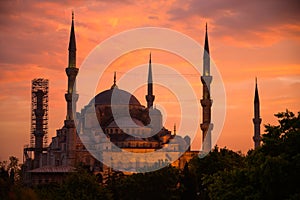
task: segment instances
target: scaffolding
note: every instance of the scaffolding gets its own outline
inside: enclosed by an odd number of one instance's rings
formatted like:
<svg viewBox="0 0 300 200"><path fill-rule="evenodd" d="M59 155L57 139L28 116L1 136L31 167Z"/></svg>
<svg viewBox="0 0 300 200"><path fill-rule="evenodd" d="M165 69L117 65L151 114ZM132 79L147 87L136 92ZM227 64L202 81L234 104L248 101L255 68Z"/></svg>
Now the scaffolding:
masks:
<svg viewBox="0 0 300 200"><path fill-rule="evenodd" d="M35 111L37 108L37 95L36 95L38 91L42 91L44 93L43 98L43 108L44 112L43 119L43 130L44 134L43 141L43 147L46 147L48 143L48 96L49 84L49 80L47 79L42 78L32 79L32 87L31 92L32 98L31 117L31 123L30 142L30 147L33 148L35 147L35 138L34 134L36 130L36 123L37 121Z"/></svg>

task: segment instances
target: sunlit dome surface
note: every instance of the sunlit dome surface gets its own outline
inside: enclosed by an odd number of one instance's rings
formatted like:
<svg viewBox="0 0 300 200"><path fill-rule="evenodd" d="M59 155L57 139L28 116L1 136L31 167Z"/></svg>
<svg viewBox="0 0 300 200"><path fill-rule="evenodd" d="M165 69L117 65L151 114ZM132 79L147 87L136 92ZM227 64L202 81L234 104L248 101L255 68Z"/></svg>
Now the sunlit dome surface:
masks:
<svg viewBox="0 0 300 200"><path fill-rule="evenodd" d="M121 89L119 89L116 87L106 90L98 94L91 100L89 104L102 105L111 105L112 103L116 105L136 105L141 106L140 102L138 101L136 97L128 92ZM114 97L113 102L112 101L112 96Z"/></svg>

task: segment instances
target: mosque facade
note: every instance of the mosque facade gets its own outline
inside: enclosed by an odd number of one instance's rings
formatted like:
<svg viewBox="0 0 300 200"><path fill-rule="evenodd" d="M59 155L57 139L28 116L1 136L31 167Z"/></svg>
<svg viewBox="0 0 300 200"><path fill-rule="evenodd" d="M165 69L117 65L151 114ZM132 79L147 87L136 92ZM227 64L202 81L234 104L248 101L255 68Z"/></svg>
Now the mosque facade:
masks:
<svg viewBox="0 0 300 200"><path fill-rule="evenodd" d="M43 134L43 128L35 130L34 135L40 140L36 140L35 147L24 148L24 181L28 184L40 184L54 182L61 182L67 174L74 172L79 164L87 165L91 171L96 174L100 174L104 177L114 170L118 170L127 173L131 173L151 171L155 170L170 164L174 166L182 169L187 162L200 153L199 151L192 151L190 148L191 142L188 136L183 137L176 134L176 126L172 132L163 126L163 117L161 111L153 106L155 98L153 91L152 70L151 53L149 59L147 93L145 96L147 102L146 106L142 105L136 97L128 92L118 87L116 73L114 75L114 80L111 87L95 96L80 112L76 112L76 103L79 97L76 91L76 77L79 71L76 65L76 45L74 21L74 15L72 15L72 20L69 44L69 61L68 66L65 70L68 78L68 86L65 98L67 105L67 113L63 128L57 130L56 134L48 146L41 145ZM203 62L203 75L201 79L203 86L203 97L200 102L203 108L203 121L200 125L203 135L204 148L211 149L211 132L212 128L211 117L211 111L212 101L210 97L210 84L212 80L210 73L210 66L207 28L206 28L204 53ZM37 109L42 107L42 105L36 107L34 113L42 113ZM34 153L34 157L28 155L32 152ZM42 117L40 122L42 125Z"/></svg>

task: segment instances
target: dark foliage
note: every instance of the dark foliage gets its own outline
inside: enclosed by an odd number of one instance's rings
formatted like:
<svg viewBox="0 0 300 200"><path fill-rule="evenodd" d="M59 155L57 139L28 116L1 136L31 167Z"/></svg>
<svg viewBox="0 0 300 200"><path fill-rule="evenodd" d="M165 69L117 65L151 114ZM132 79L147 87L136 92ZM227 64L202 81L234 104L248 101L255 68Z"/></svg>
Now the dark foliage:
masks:
<svg viewBox="0 0 300 200"><path fill-rule="evenodd" d="M300 119L300 112L296 117L292 112L286 111L275 115L278 119L280 125L265 125L266 131L265 129L266 134L263 135L263 145L258 149L249 151L247 156L245 158L245 165L235 167L237 168L220 170L216 173L204 177L203 182L207 186L209 199L296 199L300 197L299 189L300 187Z"/></svg>

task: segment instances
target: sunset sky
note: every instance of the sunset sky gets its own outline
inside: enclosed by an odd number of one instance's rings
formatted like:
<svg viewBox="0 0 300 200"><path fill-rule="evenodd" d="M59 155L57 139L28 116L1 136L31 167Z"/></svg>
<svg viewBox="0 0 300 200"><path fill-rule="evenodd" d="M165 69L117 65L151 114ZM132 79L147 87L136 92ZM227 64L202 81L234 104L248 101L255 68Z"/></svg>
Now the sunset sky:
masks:
<svg viewBox="0 0 300 200"><path fill-rule="evenodd" d="M0 160L7 160L10 155L16 156L22 161L23 146L29 143L30 130L31 98L31 80L39 77L48 78L50 82L49 105L49 138L55 136L55 130L61 128L66 114L66 105L64 96L67 86L67 78L65 72L68 62L68 47L72 9L75 13L75 28L77 47L77 67L79 68L87 56L99 43L120 32L135 28L148 27L159 27L172 29L190 37L202 45L204 44L205 25L207 21L211 57L218 68L223 80L226 92L226 117L224 126L217 144L219 146L246 153L249 149L253 148L253 108L255 77L258 77L258 86L260 98L262 124L261 128L263 133L263 124L276 124L275 113L288 109L294 112L300 111L300 23L299 4L297 0L267 0L263 1L255 0L250 1L232 0L197 0L134 1L129 0L101 1L26 1L18 0L16 1L0 1L0 127ZM109 88L112 83L113 71L117 71L118 78L122 77L130 68L143 64L147 64L149 49L121 56L110 65L101 79L98 89L101 91ZM151 50L153 54L152 62L172 65L190 81L200 100L202 93L199 74L195 71L184 69L184 60L167 52ZM174 113L179 113L178 109L168 107L167 101L177 100L167 89L157 86L155 90L156 100L167 111L166 127L172 131L174 123L179 123ZM145 88L140 88L135 94L142 104L146 106L145 97ZM203 55L199 53L200 62ZM211 96L214 100L214 90Z"/></svg>

